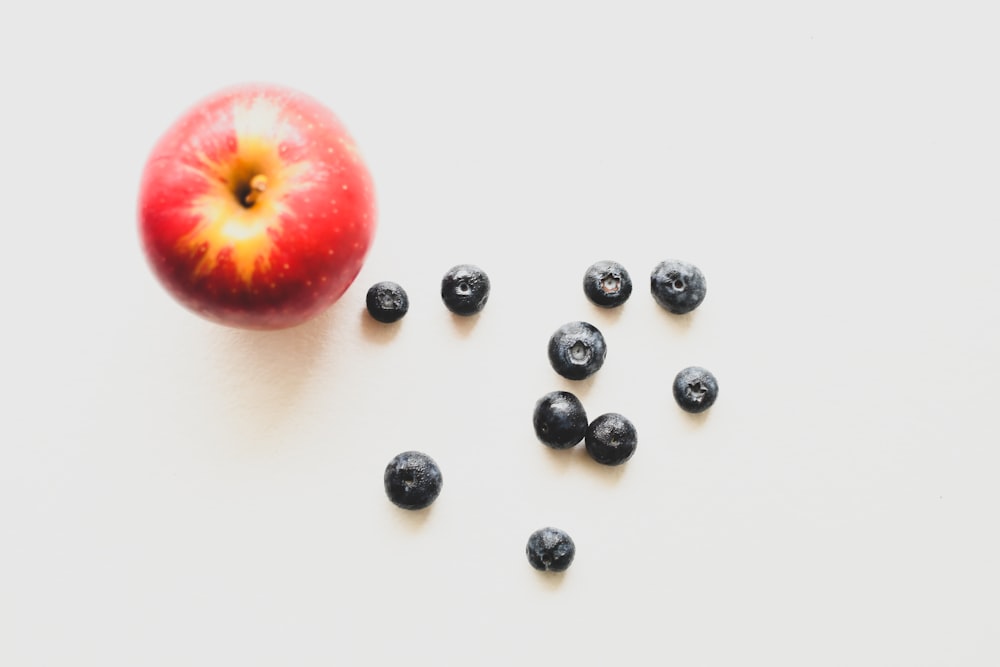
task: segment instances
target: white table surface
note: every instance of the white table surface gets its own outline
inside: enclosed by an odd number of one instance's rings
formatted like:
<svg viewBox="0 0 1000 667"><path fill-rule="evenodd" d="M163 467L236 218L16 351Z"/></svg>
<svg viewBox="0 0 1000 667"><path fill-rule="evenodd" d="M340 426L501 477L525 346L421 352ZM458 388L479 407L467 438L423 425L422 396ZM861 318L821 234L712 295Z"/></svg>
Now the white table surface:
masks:
<svg viewBox="0 0 1000 667"><path fill-rule="evenodd" d="M574 664L963 666L1000 664L998 337L996 230L1000 217L1000 50L989 2L903 3L876 1L809 9L797 3L497 3L176 3L145 7L102 2L20 6L1 28L3 228L3 411L0 468L0 665L339 665ZM298 87L331 106L351 130L375 177L381 214L375 243L357 283L327 314L299 328L275 333L246 333L203 322L173 303L146 268L136 236L135 205L140 169L154 141L183 109L219 87L251 79ZM554 388L575 391L592 417L612 410L630 417L640 433L637 454L622 468L602 468L581 451L553 452L536 441L530 422L534 401ZM380 477L389 458L406 449L426 450L443 468L445 488L429 512L406 513L387 502ZM551 331L575 318L596 323L608 340L607 365L589 381L572 384L551 371L544 350ZM669 317L648 296L648 272L668 256L695 262L707 275L708 297L690 317ZM483 266L494 283L487 309L470 321L452 317L437 297L442 273L464 261ZM621 261L635 278L636 292L620 311L602 311L587 302L579 285L587 265L602 258ZM565 528L577 541L577 560L563 577L536 573L523 556L527 536L544 524ZM679 411L668 390L674 372L692 363L713 369L721 384L719 402L701 419ZM396 280L411 294L411 313L396 327L377 326L363 313L364 290L378 280Z"/></svg>

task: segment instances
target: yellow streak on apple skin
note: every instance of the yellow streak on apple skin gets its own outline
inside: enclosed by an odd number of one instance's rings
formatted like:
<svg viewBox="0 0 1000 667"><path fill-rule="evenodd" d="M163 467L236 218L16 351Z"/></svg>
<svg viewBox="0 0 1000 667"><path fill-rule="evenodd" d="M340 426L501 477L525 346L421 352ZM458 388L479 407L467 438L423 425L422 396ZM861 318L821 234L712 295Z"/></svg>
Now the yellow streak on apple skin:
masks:
<svg viewBox="0 0 1000 667"><path fill-rule="evenodd" d="M283 200L288 192L310 186L311 165L308 161L289 162L279 153L282 142L293 138L295 130L282 119L280 107L260 98L234 106L234 124L237 142L236 153L226 158L225 163L209 159L203 150L197 150L202 167L198 170L210 186L192 205L192 213L199 222L180 242L191 253L206 248L195 269L196 276L206 275L217 267L221 251L229 249L229 255L241 280L248 286L258 268L263 272L270 268L269 256L274 245L273 235L279 231L281 217L288 212ZM250 209L241 205L234 192L238 184L245 184L257 173L267 177L267 187Z"/></svg>

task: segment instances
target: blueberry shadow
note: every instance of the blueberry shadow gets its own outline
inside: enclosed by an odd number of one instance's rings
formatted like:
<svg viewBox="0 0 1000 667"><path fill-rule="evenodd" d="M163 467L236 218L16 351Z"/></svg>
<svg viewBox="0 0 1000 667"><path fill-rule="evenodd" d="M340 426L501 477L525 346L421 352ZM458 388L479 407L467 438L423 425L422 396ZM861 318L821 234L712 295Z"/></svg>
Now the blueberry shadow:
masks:
<svg viewBox="0 0 1000 667"><path fill-rule="evenodd" d="M569 570L568 569L561 572L556 572L533 569L534 570L536 578L543 586L549 590L558 590L562 585Z"/></svg>
<svg viewBox="0 0 1000 667"><path fill-rule="evenodd" d="M681 413L682 418L689 431L694 431L703 427L708 420L710 414L714 408L714 406L702 412L698 413L690 413L677 406L677 411Z"/></svg>
<svg viewBox="0 0 1000 667"><path fill-rule="evenodd" d="M535 438L535 442L539 448L545 450L544 456L552 469L560 474L564 474L568 472L575 463L575 457L574 452L583 447L582 442L570 448L558 449L550 447Z"/></svg>
<svg viewBox="0 0 1000 667"><path fill-rule="evenodd" d="M567 391L575 395L582 400L591 390L599 371L581 380L572 380L559 375L553 368L553 372L560 381L561 390Z"/></svg>
<svg viewBox="0 0 1000 667"><path fill-rule="evenodd" d="M427 523L433 510L434 504L422 509L416 510L410 510L401 508L396 506L387 500L388 509L393 515L393 521L404 529L412 533L417 533L421 531Z"/></svg>
<svg viewBox="0 0 1000 667"><path fill-rule="evenodd" d="M593 319L599 321L600 325L592 321L600 330L602 326L614 326L621 318L626 305L622 304L614 307L604 307L591 303L592 311L595 315Z"/></svg>
<svg viewBox="0 0 1000 667"><path fill-rule="evenodd" d="M476 313L471 315L459 315L454 313L450 313L455 331L463 338L467 338L471 333L480 317L480 313Z"/></svg>
<svg viewBox="0 0 1000 667"><path fill-rule="evenodd" d="M690 331L696 316L697 310L680 315L672 313L660 306L654 300L653 306L659 310L661 318L674 334L685 335Z"/></svg>
<svg viewBox="0 0 1000 667"><path fill-rule="evenodd" d="M592 458L587 451L585 446L581 444L574 453L574 456L581 466L588 470L592 476L609 486L617 486L626 473L626 471L635 455L628 461L618 465L608 465L599 463Z"/></svg>
<svg viewBox="0 0 1000 667"><path fill-rule="evenodd" d="M376 320L368 313L367 309L360 309L360 319L362 334L365 339L382 345L386 345L394 340L398 334L402 326L405 316L396 322L388 323L383 323Z"/></svg>

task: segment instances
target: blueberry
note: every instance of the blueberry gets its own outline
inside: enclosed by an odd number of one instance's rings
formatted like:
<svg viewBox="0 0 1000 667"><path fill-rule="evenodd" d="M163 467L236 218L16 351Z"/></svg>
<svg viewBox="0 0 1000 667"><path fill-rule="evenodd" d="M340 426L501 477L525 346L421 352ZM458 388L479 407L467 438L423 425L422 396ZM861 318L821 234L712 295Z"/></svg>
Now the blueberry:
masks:
<svg viewBox="0 0 1000 667"><path fill-rule="evenodd" d="M586 322L578 321L565 324L553 333L548 343L548 356L553 369L562 376L571 380L582 380L599 370L603 365L607 351L604 337L596 327Z"/></svg>
<svg viewBox="0 0 1000 667"><path fill-rule="evenodd" d="M426 454L415 451L406 451L393 458L386 467L384 475L384 487L390 501L403 509L415 510L427 507L439 496L443 483L442 474L436 462Z"/></svg>
<svg viewBox="0 0 1000 667"><path fill-rule="evenodd" d="M584 439L588 425L587 415L581 402L574 394L566 391L554 391L547 394L537 401L534 412L533 421L536 436L546 445L555 449L569 449Z"/></svg>
<svg viewBox="0 0 1000 667"><path fill-rule="evenodd" d="M590 301L599 306L608 308L620 306L628 299L632 292L632 281L628 273L622 265L613 261L600 261L590 266L584 275L583 284L584 293Z"/></svg>
<svg viewBox="0 0 1000 667"><path fill-rule="evenodd" d="M545 527L533 532L527 541L526 553L529 562L536 570L555 572L563 572L570 566L575 556L575 544L567 533L559 529L551 527Z"/></svg>
<svg viewBox="0 0 1000 667"><path fill-rule="evenodd" d="M369 313L375 320L384 323L390 323L398 321L408 312L409 304L408 296L404 289L396 283L388 281L383 281L370 286L366 296L366 306Z"/></svg>
<svg viewBox="0 0 1000 667"><path fill-rule="evenodd" d="M706 292L706 282L703 274L696 266L677 260L668 260L660 263L655 267L651 275L651 292L653 297L660 306L675 314L685 314L697 308L705 298Z"/></svg>
<svg viewBox="0 0 1000 667"><path fill-rule="evenodd" d="M598 417L589 425L585 438L585 446L587 451L593 459L599 463L607 465L621 465L630 459L634 453L637 445L637 433L633 424L625 417L616 413L607 413Z"/></svg>
<svg viewBox="0 0 1000 667"><path fill-rule="evenodd" d="M441 296L444 303L449 310L457 315L466 316L474 315L482 310L485 306L490 293L490 281L486 273L475 265L463 264L454 267L448 271L442 279L441 288Z"/></svg>
<svg viewBox="0 0 1000 667"><path fill-rule="evenodd" d="M716 400L718 393L718 384L714 375L704 368L693 366L682 370L676 375L673 385L673 394L679 406L684 410L691 413L700 413L711 407Z"/></svg>

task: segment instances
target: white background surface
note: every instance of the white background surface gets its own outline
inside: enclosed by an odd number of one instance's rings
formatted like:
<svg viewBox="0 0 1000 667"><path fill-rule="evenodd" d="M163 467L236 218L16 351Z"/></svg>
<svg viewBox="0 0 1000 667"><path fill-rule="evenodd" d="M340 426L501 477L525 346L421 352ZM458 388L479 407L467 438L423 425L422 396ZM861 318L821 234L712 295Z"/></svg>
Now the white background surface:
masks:
<svg viewBox="0 0 1000 667"><path fill-rule="evenodd" d="M997 24L990 3L837 2L809 10L800 3L494 3L165 3L97 3L20 4L0 27L3 226L3 408L0 475L0 663L5 665L654 664L695 665L1000 665L999 484L996 227L1000 145ZM358 282L328 314L298 329L268 334L233 331L200 321L173 303L151 276L138 249L134 211L140 169L154 141L183 109L217 88L251 79L297 86L332 107L350 129L374 173L381 212L376 242ZM560 387L578 393L591 416L617 410L634 420L641 440L635 457L621 469L601 469L580 450L553 453L535 441L530 419L535 399ZM407 514L386 501L380 475L391 456L410 447L425 450L442 464L446 488L429 513ZM595 322L609 341L608 363L591 381L573 385L550 370L544 350L550 332L573 318ZM710 288L703 306L688 318L669 317L648 297L648 271L668 256L702 267ZM489 305L474 321L456 320L439 303L439 277L461 261L480 264L494 281ZM586 302L579 285L586 266L614 258L631 270L637 291L620 312L603 312ZM522 552L530 531L560 525L578 542L577 560L563 578L535 573ZM721 384L720 401L703 419L682 414L668 393L674 372L693 363L713 369ZM362 312L366 286L384 278L402 283L411 294L412 312L396 327L375 326Z"/></svg>

